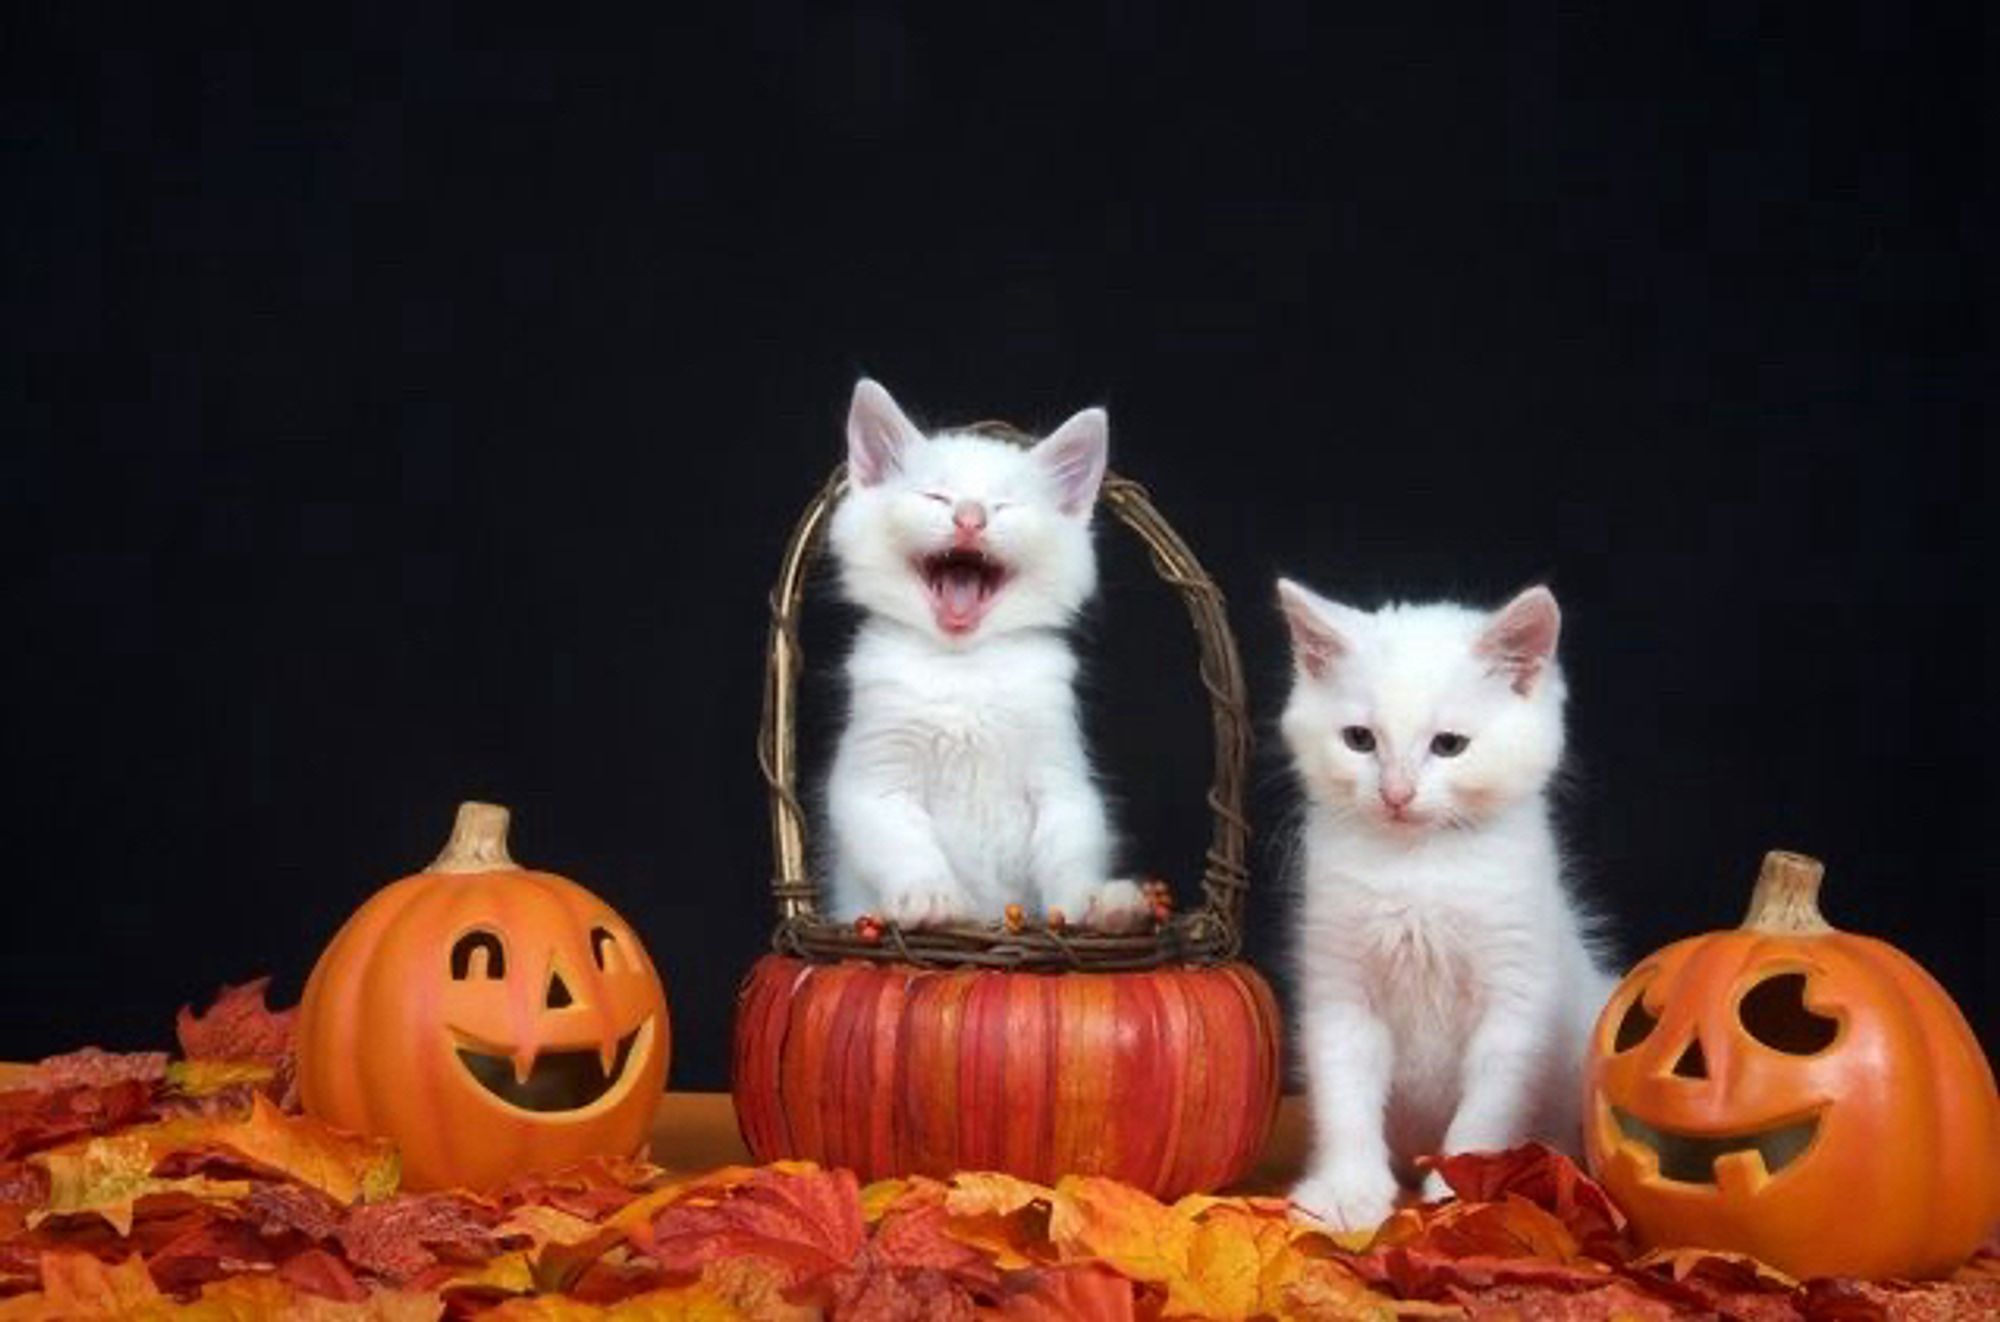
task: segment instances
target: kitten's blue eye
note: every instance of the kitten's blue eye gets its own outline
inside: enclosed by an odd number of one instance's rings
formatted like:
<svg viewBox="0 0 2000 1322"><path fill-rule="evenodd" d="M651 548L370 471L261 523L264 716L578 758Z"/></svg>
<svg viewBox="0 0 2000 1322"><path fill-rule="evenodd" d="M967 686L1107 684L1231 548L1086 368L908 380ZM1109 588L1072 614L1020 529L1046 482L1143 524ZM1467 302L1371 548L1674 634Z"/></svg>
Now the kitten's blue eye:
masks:
<svg viewBox="0 0 2000 1322"><path fill-rule="evenodd" d="M1469 744L1469 737L1455 732L1440 732L1434 736L1430 745L1432 753L1441 757L1454 757L1464 752Z"/></svg>
<svg viewBox="0 0 2000 1322"><path fill-rule="evenodd" d="M1370 728L1362 726L1348 726L1341 729L1341 737L1348 748L1358 753L1368 753L1374 751L1376 744L1375 736Z"/></svg>

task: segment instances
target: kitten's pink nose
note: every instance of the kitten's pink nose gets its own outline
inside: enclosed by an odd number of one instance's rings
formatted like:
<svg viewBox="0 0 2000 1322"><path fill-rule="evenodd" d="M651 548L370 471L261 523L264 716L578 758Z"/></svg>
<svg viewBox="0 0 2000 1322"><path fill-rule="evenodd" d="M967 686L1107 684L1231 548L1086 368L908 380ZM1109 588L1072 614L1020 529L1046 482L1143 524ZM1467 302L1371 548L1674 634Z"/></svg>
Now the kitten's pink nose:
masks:
<svg viewBox="0 0 2000 1322"><path fill-rule="evenodd" d="M1383 782L1380 788L1380 796L1385 805L1395 812L1400 812L1408 807L1416 796L1416 787L1411 783L1399 780L1388 780Z"/></svg>
<svg viewBox="0 0 2000 1322"><path fill-rule="evenodd" d="M952 514L954 526L962 533L976 533L983 530L987 522L987 511L983 504L969 500L960 500L953 508Z"/></svg>

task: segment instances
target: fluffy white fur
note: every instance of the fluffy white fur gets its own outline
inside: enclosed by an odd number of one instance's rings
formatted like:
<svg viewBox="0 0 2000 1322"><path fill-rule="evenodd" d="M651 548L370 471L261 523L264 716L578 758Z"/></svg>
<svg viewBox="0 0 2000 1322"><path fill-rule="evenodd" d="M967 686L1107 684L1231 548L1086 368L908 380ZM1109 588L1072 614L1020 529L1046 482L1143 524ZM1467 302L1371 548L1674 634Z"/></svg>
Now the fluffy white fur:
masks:
<svg viewBox="0 0 2000 1322"><path fill-rule="evenodd" d="M1566 891L1545 792L1562 754L1564 683L1555 655L1560 615L1553 595L1534 587L1491 615L1448 603L1391 607L1372 614L1342 606L1282 580L1278 591L1293 639L1295 680L1281 726L1307 803L1302 843L1302 912L1297 941L1302 1039L1315 1135L1312 1161L1291 1197L1299 1207L1341 1228L1370 1228L1389 1213L1417 1155L1503 1148L1534 1135L1574 1151L1580 1138L1581 1057L1592 1023L1614 984L1592 952L1588 923ZM1434 1173L1423 1182L1426 1197L1447 1192Z"/></svg>
<svg viewBox="0 0 2000 1322"><path fill-rule="evenodd" d="M848 423L850 490L833 514L829 536L845 595L866 613L847 665L851 706L828 781L832 909L842 919L870 912L909 926L1000 918L1012 902L1034 911L1058 907L1072 920L1108 928L1133 925L1147 913L1142 895L1129 881L1108 881L1111 843L1105 808L1086 755L1073 687L1077 665L1064 631L1097 584L1089 523L1106 462L1109 423L1102 409L1081 411L1031 449L972 434L923 435L880 385L865 379L856 386Z"/></svg>

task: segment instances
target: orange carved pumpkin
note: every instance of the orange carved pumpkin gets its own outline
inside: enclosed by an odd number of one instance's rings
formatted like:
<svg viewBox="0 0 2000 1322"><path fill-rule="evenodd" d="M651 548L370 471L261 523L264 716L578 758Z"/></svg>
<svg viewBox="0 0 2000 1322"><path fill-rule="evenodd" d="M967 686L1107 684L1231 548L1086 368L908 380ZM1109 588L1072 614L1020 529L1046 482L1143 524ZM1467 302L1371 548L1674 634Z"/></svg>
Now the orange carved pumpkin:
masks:
<svg viewBox="0 0 2000 1322"><path fill-rule="evenodd" d="M743 1136L760 1162L800 1154L874 1178L992 1168L1048 1184L1067 1173L1105 1174L1169 1199L1240 1178L1256 1158L1272 1123L1281 1085L1276 1004L1263 979L1243 963L1108 973L1047 973L846 962L826 965L773 954L754 966L740 995L735 1042L735 1093Z"/></svg>
<svg viewBox="0 0 2000 1322"><path fill-rule="evenodd" d="M2000 1099L1981 1047L1951 999L1918 964L1885 942L1831 928L1816 907L1822 868L1812 859L1776 852L1767 856L1743 927L1681 941L1642 961L1615 992L1595 1028L1585 1138L1591 1168L1651 1245L1704 1247L1748 1253L1795 1275L1924 1276L1943 1274L1967 1256L2000 1216Z"/></svg>
<svg viewBox="0 0 2000 1322"><path fill-rule="evenodd" d="M668 1069L670 1030L662 986L649 958L631 929L604 902L565 877L520 868L506 853L506 809L467 802L444 852L427 871L393 883L368 900L338 932L309 977L298 1024L299 1083L306 1110L333 1125L392 1138L401 1150L405 1186L486 1188L526 1171L553 1168L593 1155L630 1155L644 1145Z"/></svg>

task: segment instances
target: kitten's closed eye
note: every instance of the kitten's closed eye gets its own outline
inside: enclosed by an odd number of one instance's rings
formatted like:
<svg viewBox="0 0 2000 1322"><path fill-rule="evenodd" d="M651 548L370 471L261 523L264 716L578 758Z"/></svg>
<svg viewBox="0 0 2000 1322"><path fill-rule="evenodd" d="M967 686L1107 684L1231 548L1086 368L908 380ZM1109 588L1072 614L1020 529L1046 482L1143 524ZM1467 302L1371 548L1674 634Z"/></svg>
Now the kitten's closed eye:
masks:
<svg viewBox="0 0 2000 1322"><path fill-rule="evenodd" d="M935 491L926 491L921 493L922 497L927 500L947 505L954 504L952 497L944 493Z"/></svg>
<svg viewBox="0 0 2000 1322"><path fill-rule="evenodd" d="M1455 732L1440 732L1433 737L1430 746L1431 752L1436 756L1449 758L1457 756L1465 751L1469 744L1469 737Z"/></svg>
<svg viewBox="0 0 2000 1322"><path fill-rule="evenodd" d="M1341 729L1341 737L1348 748L1358 753L1372 753L1377 745L1373 731L1367 727L1359 726L1348 726Z"/></svg>

